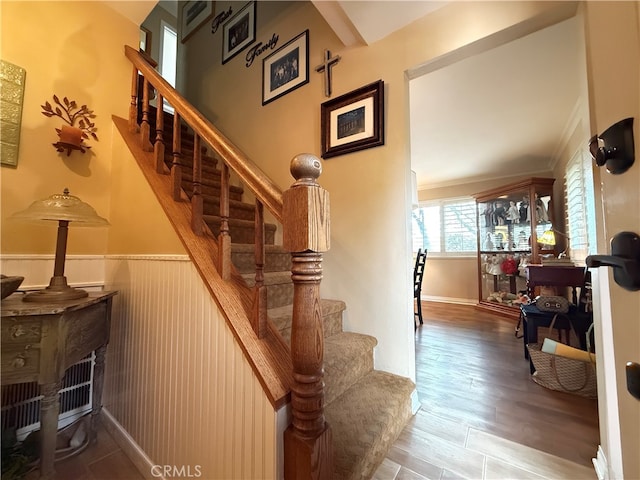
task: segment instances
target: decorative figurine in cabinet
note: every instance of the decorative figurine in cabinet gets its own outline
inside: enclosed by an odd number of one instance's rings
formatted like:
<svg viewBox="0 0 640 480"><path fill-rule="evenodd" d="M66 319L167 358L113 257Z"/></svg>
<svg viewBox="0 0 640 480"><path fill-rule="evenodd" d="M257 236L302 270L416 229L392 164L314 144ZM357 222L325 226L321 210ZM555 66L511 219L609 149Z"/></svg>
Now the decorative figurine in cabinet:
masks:
<svg viewBox="0 0 640 480"><path fill-rule="evenodd" d="M527 291L525 270L527 265L540 263L541 255L553 254L553 247L539 244L538 240L545 231L552 228L553 219L552 198L554 178L533 177L474 195L477 205L479 306L510 316L518 317L521 292Z"/></svg>

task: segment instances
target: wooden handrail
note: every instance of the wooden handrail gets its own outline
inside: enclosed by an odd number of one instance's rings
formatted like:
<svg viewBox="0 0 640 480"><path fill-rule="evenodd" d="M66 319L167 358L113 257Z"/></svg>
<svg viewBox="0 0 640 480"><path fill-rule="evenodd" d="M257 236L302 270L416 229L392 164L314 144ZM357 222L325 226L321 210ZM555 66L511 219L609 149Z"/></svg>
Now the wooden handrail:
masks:
<svg viewBox="0 0 640 480"><path fill-rule="evenodd" d="M246 187L250 189L272 214L278 222L282 223L282 212L283 208L282 191L239 149L230 141L193 106L161 77L159 73L147 63L142 55L136 50L129 46L125 46L125 55L163 97L172 105L176 112L201 138L223 157L231 169L235 172Z"/></svg>

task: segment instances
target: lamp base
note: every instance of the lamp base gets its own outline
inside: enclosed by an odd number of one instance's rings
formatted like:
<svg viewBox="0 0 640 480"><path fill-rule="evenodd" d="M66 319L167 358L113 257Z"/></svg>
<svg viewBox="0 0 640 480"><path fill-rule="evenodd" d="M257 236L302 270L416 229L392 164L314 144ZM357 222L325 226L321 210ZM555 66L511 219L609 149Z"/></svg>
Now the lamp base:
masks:
<svg viewBox="0 0 640 480"><path fill-rule="evenodd" d="M64 302L87 297L89 293L84 290L68 286L65 275L60 277L55 276L51 278L49 286L42 290L40 290L27 294L23 297L23 301L27 302L42 303L47 303Z"/></svg>

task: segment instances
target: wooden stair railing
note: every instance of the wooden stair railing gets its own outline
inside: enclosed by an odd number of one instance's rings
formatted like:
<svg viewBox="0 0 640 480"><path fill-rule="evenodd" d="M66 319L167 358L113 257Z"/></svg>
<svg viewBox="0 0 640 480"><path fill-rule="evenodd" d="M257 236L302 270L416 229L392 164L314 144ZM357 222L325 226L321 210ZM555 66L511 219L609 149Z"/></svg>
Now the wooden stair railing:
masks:
<svg viewBox="0 0 640 480"><path fill-rule="evenodd" d="M233 269L231 258L231 238L229 230L230 169L256 197L255 220L255 262L256 266L253 308L246 313L256 336L263 339L267 329L267 294L264 282L265 246L264 207L268 209L275 219L283 225L283 247L292 254L292 278L294 290L291 347L292 374L291 397L292 423L285 432L285 479L331 479L333 470L331 431L324 418L323 364L324 342L319 290L322 276L322 253L329 249L329 194L316 183L322 168L318 158L309 154L298 155L291 162L291 172L296 181L284 194L262 171L159 75L143 54L125 45L125 55L133 64L132 88L128 127L130 132L140 134L140 146L143 151L154 152L155 170L158 174L171 173L172 196L175 201L182 202L182 152L181 135L183 122L194 131L191 215L191 228L196 235L202 235L206 227L203 218L201 143L207 143L222 160L221 174L220 213L221 223L217 240L218 246L217 270L223 280L229 280ZM168 173L164 163L165 144L163 134L164 115L162 106L165 100L174 108L172 167ZM149 101L150 87L155 89L158 107L154 143L150 142ZM138 104L142 98L142 118L138 126ZM139 91L139 74L143 75L142 92Z"/></svg>

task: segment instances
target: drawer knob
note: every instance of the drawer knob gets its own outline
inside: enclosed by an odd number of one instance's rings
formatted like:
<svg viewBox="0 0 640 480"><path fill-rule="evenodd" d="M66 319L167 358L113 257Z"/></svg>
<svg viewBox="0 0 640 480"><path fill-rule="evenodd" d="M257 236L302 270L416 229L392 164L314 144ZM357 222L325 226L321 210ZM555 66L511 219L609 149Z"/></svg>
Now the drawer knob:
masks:
<svg viewBox="0 0 640 480"><path fill-rule="evenodd" d="M24 367L26 362L23 354L19 354L11 361L11 366L16 369Z"/></svg>
<svg viewBox="0 0 640 480"><path fill-rule="evenodd" d="M11 327L11 335L14 339L24 335L27 333L22 325L18 324Z"/></svg>

